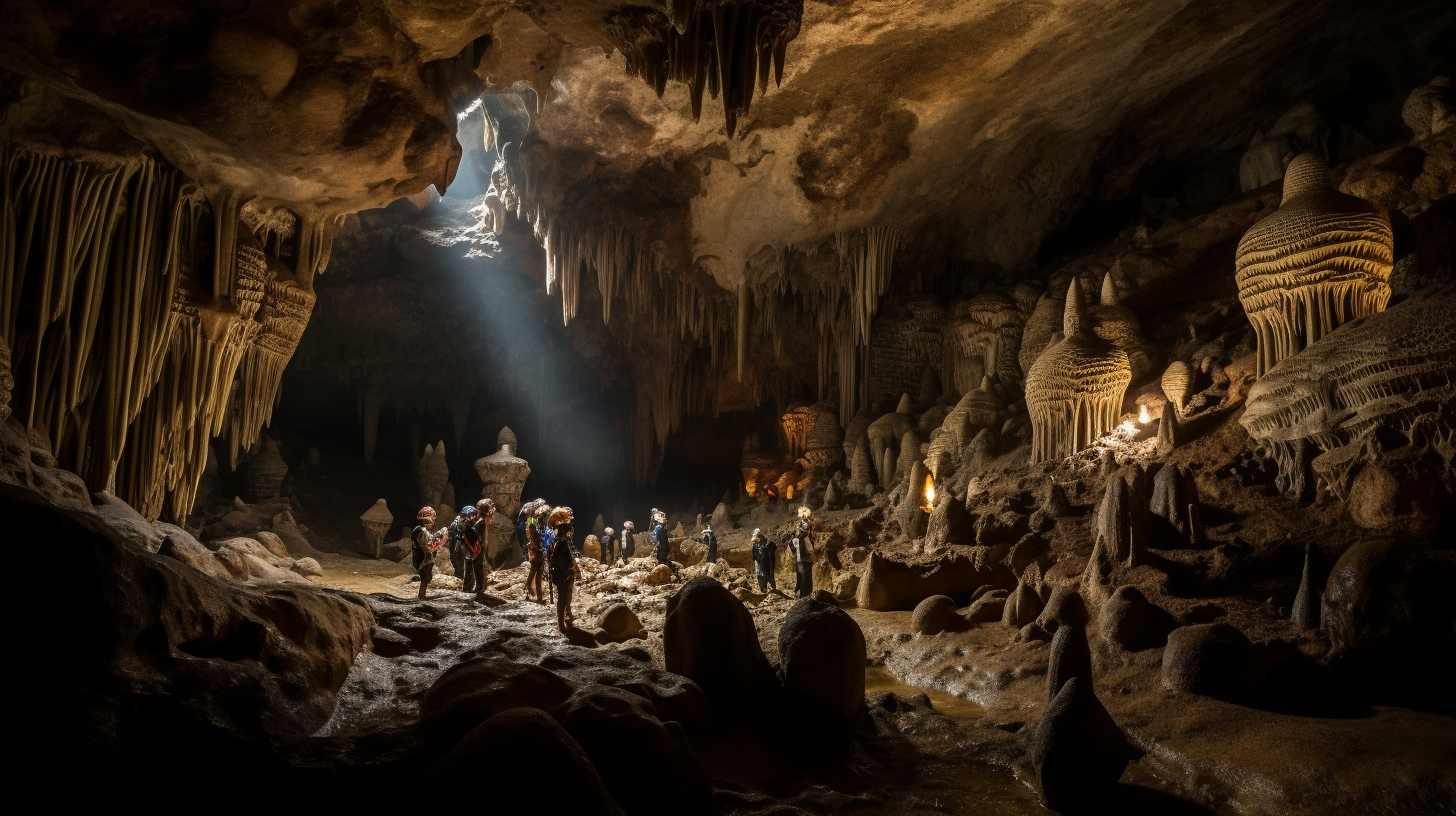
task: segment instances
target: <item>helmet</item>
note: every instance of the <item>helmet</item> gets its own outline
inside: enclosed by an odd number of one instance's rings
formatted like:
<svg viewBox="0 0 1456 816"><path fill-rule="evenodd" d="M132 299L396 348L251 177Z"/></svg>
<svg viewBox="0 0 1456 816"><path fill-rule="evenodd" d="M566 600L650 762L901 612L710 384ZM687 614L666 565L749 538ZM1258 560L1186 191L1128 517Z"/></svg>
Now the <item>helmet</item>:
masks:
<svg viewBox="0 0 1456 816"><path fill-rule="evenodd" d="M461 517L470 518L479 514L474 505L467 505L461 508L460 513Z"/></svg>
<svg viewBox="0 0 1456 816"><path fill-rule="evenodd" d="M635 528L634 522L627 520L629 521L624 521L622 526L624 530L634 530Z"/></svg>
<svg viewBox="0 0 1456 816"><path fill-rule="evenodd" d="M659 509L653 508L651 512L651 517L654 522L662 524L666 524L667 517L665 513Z"/></svg>
<svg viewBox="0 0 1456 816"><path fill-rule="evenodd" d="M605 527L604 530L605 535L610 536L616 531L611 527Z"/></svg>
<svg viewBox="0 0 1456 816"><path fill-rule="evenodd" d="M417 513L417 521L422 521L428 518L433 518L437 516L435 509L428 505L421 507Z"/></svg>
<svg viewBox="0 0 1456 816"><path fill-rule="evenodd" d="M762 533L760 528L756 528L752 531L751 538L755 538L760 537Z"/></svg>
<svg viewBox="0 0 1456 816"><path fill-rule="evenodd" d="M574 511L569 506L561 506L553 509L550 514L548 520L548 524L553 527L559 526L563 524L571 524L574 520Z"/></svg>
<svg viewBox="0 0 1456 816"><path fill-rule="evenodd" d="M496 512L496 506L493 500L489 498L484 498L479 501L476 504L477 511L483 514L488 514Z"/></svg>
<svg viewBox="0 0 1456 816"><path fill-rule="evenodd" d="M806 520L810 518L812 514L812 510L807 506L800 506L797 511L798 518L802 520Z"/></svg>

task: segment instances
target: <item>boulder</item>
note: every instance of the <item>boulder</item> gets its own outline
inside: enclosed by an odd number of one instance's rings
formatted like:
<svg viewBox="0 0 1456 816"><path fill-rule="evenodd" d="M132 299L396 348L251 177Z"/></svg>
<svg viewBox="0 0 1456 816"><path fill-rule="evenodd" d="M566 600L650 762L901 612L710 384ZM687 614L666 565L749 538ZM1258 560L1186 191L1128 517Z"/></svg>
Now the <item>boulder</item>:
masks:
<svg viewBox="0 0 1456 816"><path fill-rule="evenodd" d="M658 564L640 578L640 582L645 585L652 586L660 586L665 585L671 582L673 576L670 566L666 564Z"/></svg>
<svg viewBox="0 0 1456 816"><path fill-rule="evenodd" d="M982 594L972 603L965 615L966 621L971 624L996 622L1001 620L1008 595L1007 590L990 590Z"/></svg>
<svg viewBox="0 0 1456 816"><path fill-rule="evenodd" d="M559 812L619 816L625 812L613 799L583 748L549 715L538 708L510 708L488 718L464 736L437 762L430 765L427 773L433 787L454 789L464 780L474 779L483 769L509 769L511 785L521 791L552 791L551 807Z"/></svg>
<svg viewBox="0 0 1456 816"><path fill-rule="evenodd" d="M91 495L94 510L122 539L134 544L151 553L157 553L161 545L163 534L125 501L109 493L102 492Z"/></svg>
<svg viewBox="0 0 1456 816"><path fill-rule="evenodd" d="M646 631L635 612L624 603L615 603L608 607L600 616L598 625L604 631L599 639L608 642L618 643L635 638L642 638L646 636Z"/></svg>
<svg viewBox="0 0 1456 816"><path fill-rule="evenodd" d="M864 708L865 682L865 640L857 622L836 605L804 597L790 608L779 631L779 664L782 668L784 690L793 700L797 710L812 716L817 723L829 728L849 728L857 723Z"/></svg>
<svg viewBox="0 0 1456 816"><path fill-rule="evenodd" d="M356 654L367 647L374 624L373 615L359 597L302 586L244 587L216 580L176 557L161 557L125 540L97 515L57 509L32 491L0 486L0 513L20 530L44 530L66 546L70 590L76 594L49 611L49 620L69 636L68 707L82 721L100 725L89 733L88 750L111 751L126 741L126 751L146 751L150 760L174 755L180 743L192 749L196 741L308 736L325 723ZM173 535L167 549L197 555L192 538Z"/></svg>
<svg viewBox="0 0 1456 816"><path fill-rule="evenodd" d="M1384 687L1452 708L1448 672L1442 667L1456 650L1456 591L1456 552L1419 542L1374 539L1354 544L1341 555L1329 574L1321 601L1321 624L1331 643L1331 658L1343 667L1353 669L1366 676L1361 682L1379 681Z"/></svg>
<svg viewBox="0 0 1456 816"><path fill-rule="evenodd" d="M1112 798L1114 787L1130 762L1139 756L1091 689L1080 677L1072 677L1064 683L1048 705L1032 736L1030 752L1042 801L1047 808L1057 812L1072 812L1086 808L1089 802L1106 801Z"/></svg>
<svg viewBox="0 0 1456 816"><path fill-rule="evenodd" d="M653 704L635 693L594 683L580 688L554 712L556 718L581 747L598 770L613 798L631 814L666 814L711 812L711 791L706 772L691 747L681 724L661 721ZM644 766L653 769L653 784L644 784L639 772Z"/></svg>
<svg viewBox="0 0 1456 816"><path fill-rule="evenodd" d="M306 557L295 560L292 567L294 572L307 577L318 577L324 574L321 566L317 560L311 557Z"/></svg>
<svg viewBox="0 0 1456 816"><path fill-rule="evenodd" d="M1131 586L1122 586L1115 591L1099 612L1099 633L1103 640L1130 652L1162 647L1166 642L1169 634L1178 624L1171 614L1148 600L1138 588Z"/></svg>
<svg viewBox="0 0 1456 816"><path fill-rule="evenodd" d="M979 559L957 554L946 554L932 560L913 563L893 559L873 551L866 563L857 592L857 601L860 608L879 611L911 610L921 601L934 595L963 596L980 585L989 584L1000 587L1012 587L1012 576L1004 565L991 564L989 559Z"/></svg>
<svg viewBox="0 0 1456 816"><path fill-rule="evenodd" d="M1050 596L1036 621L1039 627L1049 633L1055 634L1062 625L1085 626L1089 620L1089 615L1085 604L1080 594L1075 588L1062 586L1052 587Z"/></svg>
<svg viewBox="0 0 1456 816"><path fill-rule="evenodd" d="M835 575L833 582L833 595L838 601L845 602L854 600L860 579L858 574L851 572L841 572Z"/></svg>
<svg viewBox="0 0 1456 816"><path fill-rule="evenodd" d="M293 558L284 541L277 534L267 531L260 531L253 534L251 538L257 541L270 553L277 558L286 559Z"/></svg>
<svg viewBox="0 0 1456 816"><path fill-rule="evenodd" d="M225 565L217 559L213 553L180 528L176 528L175 532L167 532L162 539L159 552L162 556L174 559L206 575L221 580L233 580L233 576Z"/></svg>
<svg viewBox="0 0 1456 816"><path fill-rule="evenodd" d="M925 635L935 635L950 631L958 631L967 627L967 621L959 615L954 600L944 595L936 595L921 601L916 607L912 615L911 624L912 631Z"/></svg>
<svg viewBox="0 0 1456 816"><path fill-rule="evenodd" d="M1161 684L1166 690L1186 692L1227 699L1236 698L1244 691L1248 670L1251 645L1241 631L1226 623L1213 623L1180 627L1168 635L1162 661Z"/></svg>
<svg viewBox="0 0 1456 816"><path fill-rule="evenodd" d="M745 606L714 578L694 578L668 600L663 633L664 665L667 671L682 675L695 682L703 691L711 708L720 715L749 710L760 710L765 700L774 695L778 685L776 675L763 653L751 615Z"/></svg>
<svg viewBox="0 0 1456 816"><path fill-rule="evenodd" d="M562 703L572 695L572 685L560 675L536 665L505 660L495 656L468 659L447 670L427 690L420 704L420 721L428 733L450 741L470 731L483 721L509 709L520 707L550 709Z"/></svg>

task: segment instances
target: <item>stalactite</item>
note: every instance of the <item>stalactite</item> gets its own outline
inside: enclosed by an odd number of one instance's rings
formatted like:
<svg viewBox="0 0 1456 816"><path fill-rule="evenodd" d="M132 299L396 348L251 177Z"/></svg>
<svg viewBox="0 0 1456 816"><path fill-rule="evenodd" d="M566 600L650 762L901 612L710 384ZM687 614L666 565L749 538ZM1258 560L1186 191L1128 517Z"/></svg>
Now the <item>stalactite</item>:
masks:
<svg viewBox="0 0 1456 816"><path fill-rule="evenodd" d="M255 343L249 347L241 366L236 397L238 405L231 418L229 432L229 463L235 467L241 452L252 449L269 423L280 394L283 375L296 350L316 304L316 295L312 288L293 277L277 277L281 270L275 270L275 274L267 279L264 297L258 312L261 328Z"/></svg>
<svg viewBox="0 0 1456 816"><path fill-rule="evenodd" d="M667 14L631 6L612 12L606 19L607 32L626 59L628 72L649 83L660 97L670 79L688 84L693 119L700 118L704 90L715 99L721 94L727 135L732 138L736 132L738 119L749 112L755 88L766 93L771 66L776 84L781 82L788 43L798 35L802 17L802 0L673 0Z"/></svg>
<svg viewBox="0 0 1456 816"><path fill-rule="evenodd" d="M736 370L738 381L743 382L748 346L749 292L746 281L738 285L736 300L737 304L735 327Z"/></svg>

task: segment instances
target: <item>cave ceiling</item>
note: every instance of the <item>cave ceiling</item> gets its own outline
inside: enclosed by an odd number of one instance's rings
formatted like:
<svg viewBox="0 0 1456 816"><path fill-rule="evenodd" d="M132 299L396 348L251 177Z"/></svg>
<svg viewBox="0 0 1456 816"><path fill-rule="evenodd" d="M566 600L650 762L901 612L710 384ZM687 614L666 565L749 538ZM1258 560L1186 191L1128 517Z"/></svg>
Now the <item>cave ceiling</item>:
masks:
<svg viewBox="0 0 1456 816"><path fill-rule="evenodd" d="M1093 197L1111 199L1132 194L1140 170L1162 163L1203 160L1245 146L1265 111L1270 117L1363 65L1377 43L1391 72L1412 56L1389 53L1389 42L1404 42L1406 55L1431 53L1444 35L1443 2L1380 4L1245 0L1231 2L951 0L940 2L803 2L801 17L776 29L787 43L781 83L757 94L726 137L725 104L705 99L696 122L688 84L668 79L662 96L629 69L673 21L723 8L752 20L797 10L791 1L626 4L613 0L498 2L431 0L74 3L63 9L37 0L11 0L3 64L13 105L4 129L94 148L56 124L106 117L204 184L229 187L280 205L349 213L449 183L460 160L454 115L479 94L526 91L537 205L551 213L664 227L687 239L679 251L732 290L750 258L765 247L805 244L878 223L913 231L933 222L955 256L1013 270L1032 262L1046 237Z"/></svg>

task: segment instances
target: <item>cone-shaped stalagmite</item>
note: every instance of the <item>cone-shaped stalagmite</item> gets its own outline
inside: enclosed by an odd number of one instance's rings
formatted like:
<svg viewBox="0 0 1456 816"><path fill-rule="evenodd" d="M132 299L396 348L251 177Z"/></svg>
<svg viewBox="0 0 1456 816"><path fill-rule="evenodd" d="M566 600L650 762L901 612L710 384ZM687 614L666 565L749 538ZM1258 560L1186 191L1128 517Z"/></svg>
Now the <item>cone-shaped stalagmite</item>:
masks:
<svg viewBox="0 0 1456 816"><path fill-rule="evenodd" d="M1288 358L1345 322L1384 310L1391 296L1390 279L1393 269L1394 240L1389 216L1368 202L1336 191L1324 161L1310 152L1297 157L1286 167L1281 208L1257 223L1241 238L1236 255L1236 281L1241 302L1257 337L1257 372L1260 377L1282 359Z"/></svg>
<svg viewBox="0 0 1456 816"><path fill-rule="evenodd" d="M1312 544L1306 543L1301 580L1291 611L1291 618L1298 628L1306 631L1318 628L1320 604L1317 591L1313 582L1313 553Z"/></svg>
<svg viewBox="0 0 1456 816"><path fill-rule="evenodd" d="M848 486L851 491L865 495L872 493L875 487L875 479L870 450L868 444L862 441L855 451L852 462L850 480Z"/></svg>
<svg viewBox="0 0 1456 816"><path fill-rule="evenodd" d="M1063 325L1065 339L1044 351L1032 365L1027 377L1026 400L1033 430L1031 457L1033 463L1072 455L1115 427L1132 373L1127 354L1121 349L1093 335L1084 318L1082 300L1077 280L1073 277L1066 300Z"/></svg>
<svg viewBox="0 0 1456 816"><path fill-rule="evenodd" d="M445 488L449 480L449 472L444 440L440 440L434 445L426 445L419 461L418 480L419 498L424 505L437 506L443 503Z"/></svg>
<svg viewBox="0 0 1456 816"><path fill-rule="evenodd" d="M1159 424L1157 442L1157 452L1159 456L1168 456L1174 451L1179 443L1181 430L1178 417L1178 413L1171 401L1164 400Z"/></svg>

